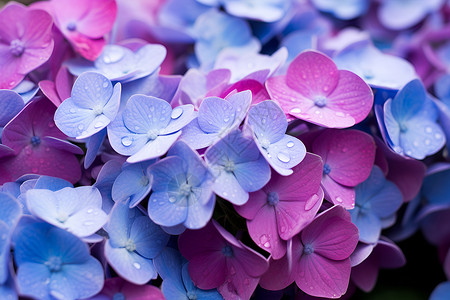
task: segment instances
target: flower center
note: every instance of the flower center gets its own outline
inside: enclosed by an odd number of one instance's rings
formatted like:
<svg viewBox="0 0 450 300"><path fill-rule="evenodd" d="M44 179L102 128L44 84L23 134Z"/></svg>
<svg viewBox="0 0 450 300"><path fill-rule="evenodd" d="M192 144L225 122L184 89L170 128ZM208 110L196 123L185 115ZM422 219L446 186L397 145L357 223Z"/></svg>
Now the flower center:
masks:
<svg viewBox="0 0 450 300"><path fill-rule="evenodd" d="M226 162L224 167L225 171L229 172L233 172L235 169L235 165L233 161L230 160Z"/></svg>
<svg viewBox="0 0 450 300"><path fill-rule="evenodd" d="M67 29L67 30L71 31L75 31L77 27L75 22L73 21L69 23L68 23L66 27Z"/></svg>
<svg viewBox="0 0 450 300"><path fill-rule="evenodd" d="M119 293L115 293L113 296L113 300L126 300L126 298L122 293L118 292Z"/></svg>
<svg viewBox="0 0 450 300"><path fill-rule="evenodd" d="M131 239L129 239L126 244L125 247L125 249L129 252L134 252L136 250L136 246L133 240Z"/></svg>
<svg viewBox="0 0 450 300"><path fill-rule="evenodd" d="M230 257L233 255L233 251L231 247L228 245L226 245L226 246L222 248L222 253L225 255L223 256Z"/></svg>
<svg viewBox="0 0 450 300"><path fill-rule="evenodd" d="M325 174L329 174L331 172L331 168L328 164L324 164L323 169L323 173Z"/></svg>
<svg viewBox="0 0 450 300"><path fill-rule="evenodd" d="M34 137L31 137L31 142L32 146L38 146L41 142L41 141L40 137L36 136L32 136Z"/></svg>
<svg viewBox="0 0 450 300"><path fill-rule="evenodd" d="M267 201L269 204L269 205L274 206L279 203L279 198L278 193L274 192L271 192L268 194Z"/></svg>
<svg viewBox="0 0 450 300"><path fill-rule="evenodd" d="M304 254L309 255L313 253L314 253L314 249L312 245L310 244L306 244L305 246L304 244L303 253Z"/></svg>
<svg viewBox="0 0 450 300"><path fill-rule="evenodd" d="M325 107L323 106L327 105L327 98L320 96L315 99L314 100L314 105L320 107Z"/></svg>
<svg viewBox="0 0 450 300"><path fill-rule="evenodd" d="M159 134L158 130L152 129L147 132L147 136L148 140L153 141L151 140L155 140L158 136L158 132Z"/></svg>
<svg viewBox="0 0 450 300"><path fill-rule="evenodd" d="M51 256L47 262L45 262L45 265L49 268L50 272L58 272L61 270L62 266L62 261L60 257L52 256L52 258Z"/></svg>
<svg viewBox="0 0 450 300"><path fill-rule="evenodd" d="M179 188L179 190L180 194L181 194L186 197L189 196L192 192L192 185L191 185L187 183L182 183Z"/></svg>
<svg viewBox="0 0 450 300"><path fill-rule="evenodd" d="M17 57L20 57L23 53L25 50L24 43L20 40L16 39L16 40L11 41L10 46L10 50L11 54Z"/></svg>

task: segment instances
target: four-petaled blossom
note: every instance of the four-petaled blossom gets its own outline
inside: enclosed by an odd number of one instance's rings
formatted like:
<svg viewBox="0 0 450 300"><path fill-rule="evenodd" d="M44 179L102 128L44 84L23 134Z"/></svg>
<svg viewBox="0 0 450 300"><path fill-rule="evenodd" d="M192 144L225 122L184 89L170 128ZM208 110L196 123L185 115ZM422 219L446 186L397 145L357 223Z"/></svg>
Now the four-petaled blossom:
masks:
<svg viewBox="0 0 450 300"><path fill-rule="evenodd" d="M320 187L320 183L323 165L321 159L316 155L307 153L304 160L300 164L293 168L294 173L286 177L273 172L269 183L260 190L250 194L249 201L241 207L235 206L238 213L247 219L247 227L250 235L254 242L263 249L271 253L273 259L279 259L285 255L286 251L286 241L290 239L297 234L314 219L322 203L323 197L323 192Z"/></svg>
<svg viewBox="0 0 450 300"><path fill-rule="evenodd" d="M294 172L290 169L297 165L302 161L306 154L306 149L303 143L298 139L285 133L288 125L286 117L280 107L273 101L264 101L252 107L249 111L246 122L247 128L250 132L260 151L271 166L277 173L286 176Z"/></svg>
<svg viewBox="0 0 450 300"><path fill-rule="evenodd" d="M0 89L11 89L18 85L27 74L43 64L48 60L52 53L54 44L51 33L53 23L50 15L45 11L29 8L21 4L15 2L11 2L0 11L0 66Z"/></svg>
<svg viewBox="0 0 450 300"><path fill-rule="evenodd" d="M119 109L120 101L121 86L119 82L113 87L110 81L100 73L88 72L79 76L75 82L71 93L71 97L61 103L55 113L55 123L62 132L71 137L75 137L81 139L89 137L100 131L108 125L116 116Z"/></svg>
<svg viewBox="0 0 450 300"><path fill-rule="evenodd" d="M181 253L189 262L188 268L190 277L196 286L202 289L210 289L217 288L225 299L250 299L251 296L259 281L260 276L266 272L268 267L267 260L260 254L246 246L234 237L214 220L199 230L189 230L180 235L178 242L179 249Z"/></svg>
<svg viewBox="0 0 450 300"><path fill-rule="evenodd" d="M334 62L328 57L318 52L312 51L305 51L298 55L289 66L286 75L269 78L266 83L267 88L271 98L279 103L284 112L298 118L321 126L333 128L346 128L362 121L371 111L373 100L372 90L360 77L350 71L338 70Z"/></svg>
<svg viewBox="0 0 450 300"><path fill-rule="evenodd" d="M181 134L181 129L190 122L195 116L193 105L184 105L176 107L173 109L167 101L155 97L140 95L134 95L129 99L125 108L108 127L108 135L110 143L114 150L123 155L130 156L126 161L130 163L134 163L156 158L165 154Z"/></svg>

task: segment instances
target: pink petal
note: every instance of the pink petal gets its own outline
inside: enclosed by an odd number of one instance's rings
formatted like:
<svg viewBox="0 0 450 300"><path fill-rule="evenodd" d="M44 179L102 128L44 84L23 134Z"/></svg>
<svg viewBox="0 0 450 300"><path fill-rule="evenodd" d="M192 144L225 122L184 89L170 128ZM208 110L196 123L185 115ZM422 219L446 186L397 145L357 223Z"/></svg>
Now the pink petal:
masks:
<svg viewBox="0 0 450 300"><path fill-rule="evenodd" d="M194 284L202 289L211 289L219 287L225 280L228 272L227 269L227 258L220 252L207 252L196 256L189 260L189 266L188 264L189 274Z"/></svg>
<svg viewBox="0 0 450 300"><path fill-rule="evenodd" d="M57 107L61 104L62 101L61 101L57 92L56 87L53 81L47 80L43 80L39 82L39 87L45 96Z"/></svg>
<svg viewBox="0 0 450 300"><path fill-rule="evenodd" d="M100 0L102 1L78 0L77 5L83 6L87 8L87 11L77 23L77 30L82 34L94 39L103 37L106 34L112 29L114 22L116 18L117 10L117 5L115 0Z"/></svg>
<svg viewBox="0 0 450 300"><path fill-rule="evenodd" d="M80 33L76 32L69 32L66 36L74 48L75 51L85 58L92 61L96 59L101 53L103 48L106 43L105 38L92 39Z"/></svg>
<svg viewBox="0 0 450 300"><path fill-rule="evenodd" d="M352 280L356 286L366 292L370 292L374 287L376 283L379 271L378 266L375 261L370 259L367 259L357 266L352 268Z"/></svg>
<svg viewBox="0 0 450 300"><path fill-rule="evenodd" d="M67 99L71 96L71 91L73 84L73 78L71 74L68 71L66 67L62 66L59 70L56 76L55 83L57 92L62 102L63 101Z"/></svg>
<svg viewBox="0 0 450 300"><path fill-rule="evenodd" d="M334 62L325 55L314 51L305 51L298 55L290 64L286 76L286 85L302 94L305 97L312 100L319 96L328 96L335 88L338 83L339 77L337 68Z"/></svg>
<svg viewBox="0 0 450 300"><path fill-rule="evenodd" d="M321 156L324 160L324 164L328 164L331 170L328 176L338 183L343 185L353 187L367 179L370 174L375 158L375 144L373 138L369 135L361 131L355 130L335 130L327 129L320 136L316 138L312 146L313 152Z"/></svg>
<svg viewBox="0 0 450 300"><path fill-rule="evenodd" d="M277 261L272 258L269 259L269 268L267 272L263 274L261 278L259 283L261 287L265 289L274 291L283 289L291 284L294 280L292 274L289 269L289 266L287 256L285 256Z"/></svg>
<svg viewBox="0 0 450 300"><path fill-rule="evenodd" d="M226 278L224 282L218 289L218 290L225 299L250 299L259 282L259 278L255 278L250 276L246 274L239 262L231 259L227 261L228 271Z"/></svg>
<svg viewBox="0 0 450 300"><path fill-rule="evenodd" d="M263 206L267 204L267 194L262 190L258 190L258 191L250 193L249 194L249 200L243 205L239 206L235 205L234 207L238 214L247 219L248 220L252 220L256 216L258 212Z"/></svg>
<svg viewBox="0 0 450 300"><path fill-rule="evenodd" d="M203 252L207 253L221 251L226 244L211 222L201 229L197 230L187 230L182 234L180 236L178 240L178 246L181 253L186 259L190 260L195 257L199 255L201 256ZM197 246L201 244L201 247Z"/></svg>
<svg viewBox="0 0 450 300"><path fill-rule="evenodd" d="M259 253L245 245L240 241L238 241L240 248L233 247L233 251L235 259L236 259L248 275L255 277L259 277L267 271L269 265L267 259Z"/></svg>
<svg viewBox="0 0 450 300"><path fill-rule="evenodd" d="M239 92L246 90L250 90L252 93L252 104L256 104L262 102L262 101L270 99L270 97L264 85L257 81L255 80L247 79L245 80L241 80L233 84L224 91L222 92L220 97L224 97L230 93L231 91L236 90Z"/></svg>
<svg viewBox="0 0 450 300"><path fill-rule="evenodd" d="M348 187L341 185L333 180L332 178L325 174L322 179L322 187L325 193L325 198L330 201L335 205L339 205L347 209L353 209L355 205L355 191L353 187Z"/></svg>
<svg viewBox="0 0 450 300"><path fill-rule="evenodd" d="M145 285L139 286L132 284L128 282L125 282L122 288L121 292L125 295L127 300L164 300L165 298L161 290L155 286L151 285Z"/></svg>

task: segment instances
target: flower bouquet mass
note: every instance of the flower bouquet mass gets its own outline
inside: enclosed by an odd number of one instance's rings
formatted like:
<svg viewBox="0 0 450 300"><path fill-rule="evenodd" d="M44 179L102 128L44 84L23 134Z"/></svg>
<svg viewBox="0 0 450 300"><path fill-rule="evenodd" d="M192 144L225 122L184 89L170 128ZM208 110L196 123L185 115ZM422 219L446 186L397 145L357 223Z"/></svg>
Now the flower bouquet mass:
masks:
<svg viewBox="0 0 450 300"><path fill-rule="evenodd" d="M436 0L46 0L42 1L0 2L0 299L90 299L95 300L210 299L450 299L450 1Z"/></svg>

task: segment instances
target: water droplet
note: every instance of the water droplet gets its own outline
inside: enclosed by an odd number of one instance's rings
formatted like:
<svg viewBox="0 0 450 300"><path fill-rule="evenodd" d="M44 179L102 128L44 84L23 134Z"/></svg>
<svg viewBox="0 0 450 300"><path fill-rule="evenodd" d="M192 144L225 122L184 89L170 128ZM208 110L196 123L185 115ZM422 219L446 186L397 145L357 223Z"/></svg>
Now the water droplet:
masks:
<svg viewBox="0 0 450 300"><path fill-rule="evenodd" d="M230 118L231 117L227 116L222 120L226 123L229 122Z"/></svg>
<svg viewBox="0 0 450 300"><path fill-rule="evenodd" d="M304 209L307 211L311 210L316 204L319 201L320 197L316 194L313 195L313 196L306 201Z"/></svg>
<svg viewBox="0 0 450 300"><path fill-rule="evenodd" d="M266 234L264 234L260 236L260 242L261 244L265 244L268 240L268 238Z"/></svg>
<svg viewBox="0 0 450 300"><path fill-rule="evenodd" d="M432 128L430 127L426 127L425 130L426 133L431 133L432 132Z"/></svg>
<svg viewBox="0 0 450 300"><path fill-rule="evenodd" d="M329 88L328 86L324 86L323 89L324 92L326 92L330 89Z"/></svg>
<svg viewBox="0 0 450 300"><path fill-rule="evenodd" d="M277 154L277 158L282 162L287 163L290 161L290 157L289 154L283 152L280 152Z"/></svg>
<svg viewBox="0 0 450 300"><path fill-rule="evenodd" d="M442 137L442 135L438 133L437 133L433 136L437 139L441 139Z"/></svg>
<svg viewBox="0 0 450 300"><path fill-rule="evenodd" d="M269 248L271 247L270 242L267 242L263 244L264 247Z"/></svg>
<svg viewBox="0 0 450 300"><path fill-rule="evenodd" d="M130 146L132 144L133 140L129 137L123 137L121 140L122 145L126 147Z"/></svg>
<svg viewBox="0 0 450 300"><path fill-rule="evenodd" d="M100 121L99 121L97 122L96 122L94 126L95 128L99 128L105 125L104 124L104 123Z"/></svg>
<svg viewBox="0 0 450 300"><path fill-rule="evenodd" d="M139 263L135 262L134 261L133 265L135 268L139 270L140 268L141 270L141 265Z"/></svg>
<svg viewBox="0 0 450 300"><path fill-rule="evenodd" d="M335 115L339 117L347 117L345 116L347 115L342 112L336 112Z"/></svg>
<svg viewBox="0 0 450 300"><path fill-rule="evenodd" d="M176 198L174 197L169 197L169 202L171 203L175 203L176 202Z"/></svg>
<svg viewBox="0 0 450 300"><path fill-rule="evenodd" d="M111 63L115 63L119 61L124 55L124 50L119 47L113 47L115 48L110 48L110 50L108 52L104 54L103 58L103 62L107 64Z"/></svg>
<svg viewBox="0 0 450 300"><path fill-rule="evenodd" d="M228 193L227 192L223 192L223 196L226 197L228 196Z"/></svg>
<svg viewBox="0 0 450 300"><path fill-rule="evenodd" d="M76 109L72 108L68 111L71 113L75 113L76 111Z"/></svg>
<svg viewBox="0 0 450 300"><path fill-rule="evenodd" d="M93 211L92 207L91 209L88 209L87 212L89 214L93 212Z"/></svg>
<svg viewBox="0 0 450 300"><path fill-rule="evenodd" d="M319 110L315 110L315 114L320 114L320 111Z"/></svg>
<svg viewBox="0 0 450 300"><path fill-rule="evenodd" d="M340 150L344 153L348 151L348 148L345 147Z"/></svg>
<svg viewBox="0 0 450 300"><path fill-rule="evenodd" d="M85 226L91 226L95 223L91 221L90 221L86 221L82 224Z"/></svg>
<svg viewBox="0 0 450 300"><path fill-rule="evenodd" d="M83 124L79 124L78 127L79 130L83 130L84 126Z"/></svg>
<svg viewBox="0 0 450 300"><path fill-rule="evenodd" d="M301 109L299 108L294 108L290 110L290 113L294 114L298 114L301 113Z"/></svg>
<svg viewBox="0 0 450 300"><path fill-rule="evenodd" d="M171 114L171 118L174 119L178 119L183 113L183 109L181 107L177 107L175 108L174 108Z"/></svg>
<svg viewBox="0 0 450 300"><path fill-rule="evenodd" d="M103 85L104 88L107 88L108 86L108 82L104 82Z"/></svg>
<svg viewBox="0 0 450 300"><path fill-rule="evenodd" d="M280 230L282 234L283 233L286 231L286 227L285 226L281 226Z"/></svg>
<svg viewBox="0 0 450 300"><path fill-rule="evenodd" d="M426 145L430 145L431 143L432 142L428 139L426 139L425 142Z"/></svg>
<svg viewBox="0 0 450 300"><path fill-rule="evenodd" d="M336 202L340 203L344 202L343 201L341 197L336 197L335 200Z"/></svg>

